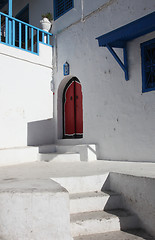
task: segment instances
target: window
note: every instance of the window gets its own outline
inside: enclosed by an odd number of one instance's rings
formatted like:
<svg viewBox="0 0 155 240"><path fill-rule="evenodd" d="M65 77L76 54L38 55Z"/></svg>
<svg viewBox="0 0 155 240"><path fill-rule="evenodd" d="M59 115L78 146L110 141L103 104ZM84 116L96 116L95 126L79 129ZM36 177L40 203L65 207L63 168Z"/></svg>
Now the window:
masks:
<svg viewBox="0 0 155 240"><path fill-rule="evenodd" d="M54 19L56 19L63 15L71 9L73 8L73 0L54 0Z"/></svg>
<svg viewBox="0 0 155 240"><path fill-rule="evenodd" d="M142 64L142 92L146 92L150 91L155 90L155 39L152 39L152 40L145 42L141 44L141 48Z"/></svg>

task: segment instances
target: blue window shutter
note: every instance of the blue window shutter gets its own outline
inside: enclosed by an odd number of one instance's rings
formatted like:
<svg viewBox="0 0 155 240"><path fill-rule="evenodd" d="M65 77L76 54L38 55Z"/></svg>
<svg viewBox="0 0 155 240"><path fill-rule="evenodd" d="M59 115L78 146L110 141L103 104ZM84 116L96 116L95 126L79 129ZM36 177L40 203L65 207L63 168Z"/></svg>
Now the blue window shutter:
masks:
<svg viewBox="0 0 155 240"><path fill-rule="evenodd" d="M142 92L146 92L150 91L155 90L155 39L153 39L151 40L141 44L141 48L142 64Z"/></svg>
<svg viewBox="0 0 155 240"><path fill-rule="evenodd" d="M54 0L54 18L55 20L63 15L74 7L74 3L73 5L74 0Z"/></svg>

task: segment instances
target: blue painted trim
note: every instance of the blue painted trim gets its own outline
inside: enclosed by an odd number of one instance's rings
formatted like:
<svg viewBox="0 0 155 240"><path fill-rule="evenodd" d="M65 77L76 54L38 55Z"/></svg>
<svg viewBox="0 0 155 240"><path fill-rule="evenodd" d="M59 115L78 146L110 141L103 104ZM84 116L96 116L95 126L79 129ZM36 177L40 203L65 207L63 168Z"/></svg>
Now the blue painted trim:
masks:
<svg viewBox="0 0 155 240"><path fill-rule="evenodd" d="M37 29L37 51L39 54L39 29Z"/></svg>
<svg viewBox="0 0 155 240"><path fill-rule="evenodd" d="M115 59L122 69L124 71L125 75L125 79L128 80L129 80L128 73L127 58L127 52L126 47L123 48L124 58L124 65L123 63L116 53L113 49L112 47L107 44L106 45L106 46L109 51Z"/></svg>
<svg viewBox="0 0 155 240"><path fill-rule="evenodd" d="M105 47L107 43L108 44L112 47L114 47L123 48L125 43L148 33L155 31L155 12L151 12L153 13L147 15L128 24L114 30L108 33L96 38L100 47Z"/></svg>
<svg viewBox="0 0 155 240"><path fill-rule="evenodd" d="M25 50L29 49L28 48L28 28L26 24L25 26Z"/></svg>
<svg viewBox="0 0 155 240"><path fill-rule="evenodd" d="M56 20L56 0L53 0L53 10L54 16L54 20Z"/></svg>
<svg viewBox="0 0 155 240"><path fill-rule="evenodd" d="M40 41L38 42L44 45L48 46L52 48L53 46L49 44L44 43Z"/></svg>
<svg viewBox="0 0 155 240"><path fill-rule="evenodd" d="M21 29L21 23L19 23L19 48L21 48L21 36L22 38Z"/></svg>
<svg viewBox="0 0 155 240"><path fill-rule="evenodd" d="M6 30L5 37L5 41L7 45L8 43L8 17L6 17L5 22L5 32Z"/></svg>
<svg viewBox="0 0 155 240"><path fill-rule="evenodd" d="M59 9L58 0L54 0L53 2L54 16L54 20L55 20L62 16L73 8L74 8L74 0L70 0L71 6L72 7L67 8L66 5L69 4L69 0L59 0L59 4L63 4L61 6L61 11L63 11L59 14L56 13L60 10ZM62 7L63 5L63 9Z"/></svg>
<svg viewBox="0 0 155 240"><path fill-rule="evenodd" d="M1 34L2 36L1 27L1 14L0 17L0 43L1 41Z"/></svg>
<svg viewBox="0 0 155 240"><path fill-rule="evenodd" d="M152 39L143 43L142 42L140 46L142 47L140 48L147 46L148 46L153 43L155 43L155 38L153 39Z"/></svg>
<svg viewBox="0 0 155 240"><path fill-rule="evenodd" d="M32 27L31 32L31 52L33 52L34 48L33 42L34 42L33 29Z"/></svg>
<svg viewBox="0 0 155 240"><path fill-rule="evenodd" d="M49 35L47 35L47 44L49 45L50 40L49 39Z"/></svg>
<svg viewBox="0 0 155 240"><path fill-rule="evenodd" d="M15 46L15 20L13 20L12 23L12 45Z"/></svg>
<svg viewBox="0 0 155 240"><path fill-rule="evenodd" d="M8 0L8 14L11 18L12 16L12 0Z"/></svg>
<svg viewBox="0 0 155 240"><path fill-rule="evenodd" d="M39 55L39 53L35 52L32 53L30 50L26 50L23 48L20 49L18 46L15 46L13 47L17 49L19 49L26 52L37 55L38 57ZM6 42L1 42L1 44L8 45L6 46L12 47L14 46L10 45L5 43Z"/></svg>
<svg viewBox="0 0 155 240"><path fill-rule="evenodd" d="M128 63L127 50L127 45L125 45L125 47L123 49L123 54L124 60L125 72L124 70L125 74L125 78L127 82L129 79L128 67Z"/></svg>
<svg viewBox="0 0 155 240"><path fill-rule="evenodd" d="M144 93L146 91L145 86L145 69L144 65L145 67L144 60L144 49L142 45L141 48L141 62L142 76L142 92Z"/></svg>
<svg viewBox="0 0 155 240"><path fill-rule="evenodd" d="M145 47L149 47L151 44L155 44L155 38L153 39L152 39L148 41L141 44L141 52L142 66L141 64L142 68L142 93L153 91L155 91L155 87L151 88L147 88L146 84L147 82L146 76L146 72L145 69L146 71L145 56ZM154 66L155 68L155 63Z"/></svg>
<svg viewBox="0 0 155 240"><path fill-rule="evenodd" d="M42 34L42 43L44 43L44 36L45 36L43 32Z"/></svg>
<svg viewBox="0 0 155 240"><path fill-rule="evenodd" d="M35 27L22 21L9 16L5 14L0 12L0 18L1 20L1 15L5 17L6 24L5 28L6 27L5 31L6 33L5 42L0 41L2 42L0 43L7 45L7 46L11 46L25 51L30 52L34 54L39 55L39 43L43 43L45 45L52 47L52 46L50 43L50 37L52 37L52 34ZM15 46L16 44L15 33L17 24L19 24L19 46ZM28 26L31 30L31 52L28 48ZM45 34L49 40L48 39L46 44L43 40L43 42L39 40L39 36L40 32L43 36ZM36 42L37 46L34 50L34 31L36 31ZM24 27L25 25L25 32L24 30L25 35L25 39L23 38L22 37L22 27ZM22 44L23 39L25 44ZM1 41L1 36L0 39ZM1 24L0 26L1 28ZM27 38L27 42L26 40ZM35 52L36 51L38 52Z"/></svg>
<svg viewBox="0 0 155 240"><path fill-rule="evenodd" d="M54 35L50 33L38 28L34 26L24 22L20 20L13 17L9 17L8 15L1 12L0 11L0 15L2 15L7 18L14 20L17 22L21 23L28 26L29 27L34 29L37 30L37 29L41 32L48 34L50 36Z"/></svg>
<svg viewBox="0 0 155 240"><path fill-rule="evenodd" d="M12 28L11 24L12 26L12 21L9 20L9 40L8 38L9 42L10 46L12 42Z"/></svg>
<svg viewBox="0 0 155 240"><path fill-rule="evenodd" d="M127 42L132 40L143 35L151 32L155 30L155 12L152 12L152 13L145 16L141 18L115 30L96 38L98 41L99 47L107 47L108 49L115 59L119 64L123 70L125 74L125 80L129 80L128 68L127 53ZM114 53L113 47L116 48L123 48L124 64L122 62L115 52Z"/></svg>

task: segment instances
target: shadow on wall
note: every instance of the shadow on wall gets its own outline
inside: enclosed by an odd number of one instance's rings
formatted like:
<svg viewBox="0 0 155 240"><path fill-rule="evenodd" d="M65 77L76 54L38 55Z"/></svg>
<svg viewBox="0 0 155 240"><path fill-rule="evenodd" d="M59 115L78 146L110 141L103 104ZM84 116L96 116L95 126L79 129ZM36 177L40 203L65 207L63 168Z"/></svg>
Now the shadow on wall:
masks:
<svg viewBox="0 0 155 240"><path fill-rule="evenodd" d="M129 229L134 227L134 229L139 228L145 229L142 233L145 240L153 240L155 238L148 235L147 236L145 230L153 236L155 236L154 224L155 220L154 210L155 196L153 189L154 189L155 179L152 178L132 176L124 174L110 172L107 178L102 187L101 191L108 193L109 197L105 201L103 209L109 214L113 214L119 218L120 226L120 230L126 230L128 229L127 233L132 235ZM128 214L130 215L137 216L132 221L130 227L127 218ZM138 236L142 236L139 231L134 230L133 233ZM127 215L123 210L127 210ZM127 228L127 224L128 226L129 228Z"/></svg>
<svg viewBox="0 0 155 240"><path fill-rule="evenodd" d="M32 122L29 122L27 126L27 145L30 146L34 146L50 144L54 143L54 139L55 134L54 129L54 119L48 119L44 120Z"/></svg>

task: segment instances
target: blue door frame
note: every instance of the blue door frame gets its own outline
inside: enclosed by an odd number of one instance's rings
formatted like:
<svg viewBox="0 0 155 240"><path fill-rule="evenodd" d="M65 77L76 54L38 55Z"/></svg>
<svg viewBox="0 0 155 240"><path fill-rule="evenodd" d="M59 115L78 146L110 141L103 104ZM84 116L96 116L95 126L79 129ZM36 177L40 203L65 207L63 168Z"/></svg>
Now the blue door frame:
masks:
<svg viewBox="0 0 155 240"><path fill-rule="evenodd" d="M8 0L8 14L11 18L12 16L12 0Z"/></svg>
<svg viewBox="0 0 155 240"><path fill-rule="evenodd" d="M12 0L1 0L0 3L0 12L2 8L8 3L8 14L11 18L12 16Z"/></svg>

